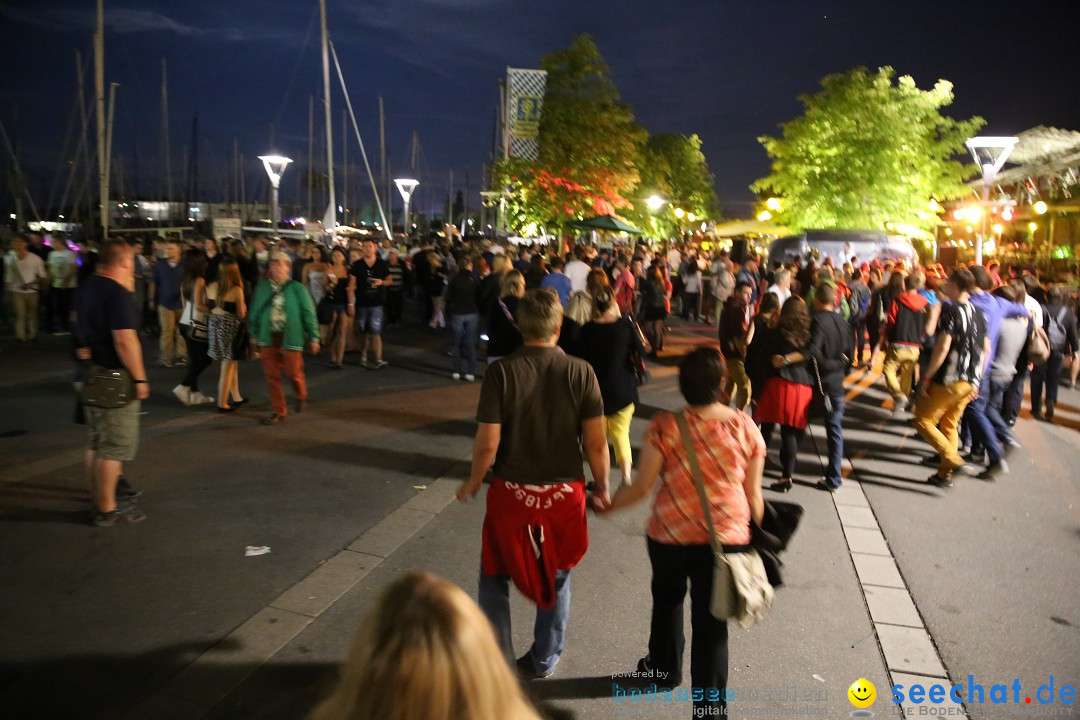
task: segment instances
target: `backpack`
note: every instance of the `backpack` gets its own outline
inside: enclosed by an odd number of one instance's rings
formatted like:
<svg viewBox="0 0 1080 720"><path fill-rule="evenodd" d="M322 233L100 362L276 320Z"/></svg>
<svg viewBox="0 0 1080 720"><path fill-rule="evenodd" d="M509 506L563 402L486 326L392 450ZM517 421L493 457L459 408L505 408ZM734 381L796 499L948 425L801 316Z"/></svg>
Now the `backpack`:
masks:
<svg viewBox="0 0 1080 720"><path fill-rule="evenodd" d="M851 307L850 321L857 321L865 318L869 310L870 300L870 294L868 289L864 291L863 286L853 285L850 289L851 294L849 300Z"/></svg>
<svg viewBox="0 0 1080 720"><path fill-rule="evenodd" d="M1063 305L1059 310L1056 317L1051 316L1049 322L1049 327L1047 333L1051 350L1059 353L1063 352L1067 344L1067 335L1064 324L1064 320L1068 309Z"/></svg>

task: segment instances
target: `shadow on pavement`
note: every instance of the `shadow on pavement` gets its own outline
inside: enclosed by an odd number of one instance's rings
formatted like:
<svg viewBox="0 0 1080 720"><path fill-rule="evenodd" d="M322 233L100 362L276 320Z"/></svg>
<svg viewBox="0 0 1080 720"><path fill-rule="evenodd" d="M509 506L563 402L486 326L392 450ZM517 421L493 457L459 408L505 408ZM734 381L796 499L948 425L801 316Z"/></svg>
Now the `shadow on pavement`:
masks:
<svg viewBox="0 0 1080 720"><path fill-rule="evenodd" d="M323 461L328 461L368 468L397 472L425 477L429 480L437 477L463 478L467 477L468 465L457 458L425 454L421 452L391 449L384 446L377 447L346 443L327 443L296 448L289 453L294 457L306 457Z"/></svg>
<svg viewBox="0 0 1080 720"><path fill-rule="evenodd" d="M0 661L0 702L6 718L78 718L86 720L101 720L121 717L139 705L207 649L204 643L184 643L136 655L83 654L22 663ZM199 669L200 684L211 687L227 687L240 678L258 674L275 683L276 692L261 698L262 702L246 704L228 699L219 703L206 717L252 718L303 718L332 687L337 678L337 664L321 662L281 664L261 666L244 662L219 664ZM117 678L124 678L125 692L114 692ZM220 642L214 649L242 649L224 647Z"/></svg>
<svg viewBox="0 0 1080 720"><path fill-rule="evenodd" d="M611 697L612 689L612 679L610 675L606 676L583 677L534 681L528 684L527 688L531 697L542 704L553 700L566 699L581 699Z"/></svg>

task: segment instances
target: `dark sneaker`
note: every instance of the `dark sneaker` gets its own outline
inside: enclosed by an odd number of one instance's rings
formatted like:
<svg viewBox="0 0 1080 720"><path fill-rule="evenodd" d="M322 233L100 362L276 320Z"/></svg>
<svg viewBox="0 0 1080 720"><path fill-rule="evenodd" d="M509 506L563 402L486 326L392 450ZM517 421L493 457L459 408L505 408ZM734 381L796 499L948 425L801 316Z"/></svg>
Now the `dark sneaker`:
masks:
<svg viewBox="0 0 1080 720"><path fill-rule="evenodd" d="M650 667L647 656L639 659L635 669L636 673L633 679L643 687L654 683L659 687L668 687L673 688L681 685L681 677L671 677L671 673L666 673L656 668Z"/></svg>
<svg viewBox="0 0 1080 720"><path fill-rule="evenodd" d="M540 673L536 671L532 658L531 650L516 661L516 669L519 677L527 680L532 679L542 679L547 678L554 674L558 661L544 673Z"/></svg>
<svg viewBox="0 0 1080 720"><path fill-rule="evenodd" d="M818 481L815 485L816 489L822 490L826 491L830 493L836 493L840 486L834 486L827 482L827 481L823 479Z"/></svg>
<svg viewBox="0 0 1080 720"><path fill-rule="evenodd" d="M378 370L386 367L389 364L384 360L380 360L375 361L372 365L372 369Z"/></svg>
<svg viewBox="0 0 1080 720"><path fill-rule="evenodd" d="M306 399L298 398L294 400L294 411L298 414L302 413L306 406Z"/></svg>
<svg viewBox="0 0 1080 720"><path fill-rule="evenodd" d="M95 512L92 519L92 524L96 527L109 527L117 525L126 525L135 524L142 521L146 518L146 514L134 507L123 507L107 513Z"/></svg>
<svg viewBox="0 0 1080 720"><path fill-rule="evenodd" d="M121 477L118 481L116 489L116 500L133 500L141 496L142 492L132 486L125 478Z"/></svg>
<svg viewBox="0 0 1080 720"><path fill-rule="evenodd" d="M940 488L951 488L954 484L951 477L943 477L935 473L928 480L929 483Z"/></svg>
<svg viewBox="0 0 1080 720"><path fill-rule="evenodd" d="M1052 422L1054 418L1055 412L1055 403L1051 401L1047 401L1045 409L1045 420Z"/></svg>
<svg viewBox="0 0 1080 720"><path fill-rule="evenodd" d="M1005 460L1002 459L998 461L990 463L984 471L977 476L981 479L988 480L994 480L998 475L1009 474L1009 468Z"/></svg>
<svg viewBox="0 0 1080 720"><path fill-rule="evenodd" d="M268 426L272 426L277 425L284 421L284 416L280 415L276 413L274 413L266 417L261 420L261 424Z"/></svg>

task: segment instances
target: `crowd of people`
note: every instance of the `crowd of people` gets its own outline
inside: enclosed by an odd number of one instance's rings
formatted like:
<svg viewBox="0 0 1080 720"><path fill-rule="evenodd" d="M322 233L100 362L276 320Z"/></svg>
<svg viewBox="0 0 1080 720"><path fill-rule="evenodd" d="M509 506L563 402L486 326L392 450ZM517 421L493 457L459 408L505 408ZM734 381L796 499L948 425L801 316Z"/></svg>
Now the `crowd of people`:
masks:
<svg viewBox="0 0 1080 720"><path fill-rule="evenodd" d="M142 521L121 473L137 448L139 401L150 395L139 333L157 335L159 365L184 371L173 393L184 405L214 404L224 414L248 402L239 385L238 363L260 357L273 411L261 421L272 427L307 407L303 352L328 348L329 367L340 369L352 348L360 366L376 371L386 367L383 331L402 323L406 298L416 300L419 327L447 334L448 378L463 383L482 377L471 473L457 494L465 502L487 484L478 603L490 623L476 625L477 608L457 590L430 576L412 575L394 584L357 639L339 689L313 717L406 717L411 704L388 707L364 688L394 681L419 708L435 702L471 717L532 717L533 710L508 679L507 665L528 679L551 676L561 656L569 617L570 573L587 552L586 507L605 514L653 497L646 534L653 604L647 651L636 671L673 687L682 681L682 610L688 585L693 607L690 675L694 689L727 687L727 623L708 612L713 573L712 531L727 552L745 552L767 513L761 478L775 439L780 477L770 490L791 490L801 441L814 414L822 417L829 450L818 489L835 492L843 483L845 381L852 372L880 372L897 422L909 419L936 454L931 484L948 488L959 470L990 480L1009 471L1006 458L1019 444L1013 431L1029 378L1031 416L1053 422L1060 374L1068 364L1073 384L1079 367L1076 302L1067 284L1048 282L1029 268L909 266L896 262L799 258L765 268L759 260L671 247L601 251L583 243L569 250L432 239L400 247L369 236L331 248L300 240L112 241L70 250L62 239L41 259L36 238L17 236L4 275L18 324L16 338L30 342L37 329L37 296L46 282L59 291L48 304L54 328L70 325L83 383L92 384L102 370L127 372L129 403L86 406L95 526ZM680 359L678 381L686 407L652 417L634 468L630 428L650 359L665 355L665 333L673 315L716 326L716 345L695 349ZM510 582L538 606L533 643L523 657L514 654L509 609ZM485 657L472 662L499 691L495 695L460 671L460 659L425 657L435 636L444 648L462 642ZM438 692L401 662L414 656L440 677ZM199 377L216 359L220 364L215 396L200 391ZM723 712L726 697L706 693L693 701L700 712ZM282 374L292 383L292 404L287 403ZM611 452L620 482L611 482Z"/></svg>

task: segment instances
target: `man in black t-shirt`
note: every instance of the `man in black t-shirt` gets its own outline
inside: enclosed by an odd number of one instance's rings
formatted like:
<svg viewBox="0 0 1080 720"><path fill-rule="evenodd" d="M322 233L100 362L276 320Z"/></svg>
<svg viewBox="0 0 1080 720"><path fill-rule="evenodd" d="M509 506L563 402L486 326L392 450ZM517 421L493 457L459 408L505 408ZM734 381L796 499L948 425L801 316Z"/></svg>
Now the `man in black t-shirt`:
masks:
<svg viewBox="0 0 1080 720"><path fill-rule="evenodd" d="M137 334L138 320L131 297L134 287L134 256L132 247L122 240L108 240L101 247L96 272L80 285L76 301L76 321L75 332L82 358L87 354L93 365L110 370L124 370L134 384L134 396L124 407L112 408L84 407L89 431L89 448L95 510L91 522L98 527L138 523L146 516L132 505L117 507L116 494L124 463L134 459L139 441L139 417L141 401L150 395L140 342Z"/></svg>
<svg viewBox="0 0 1080 720"><path fill-rule="evenodd" d="M360 354L362 367L376 369L381 369L387 365L382 356L383 352L381 336L383 324L386 295L385 287L392 284L389 266L377 253L377 242L369 237L363 242L363 256L351 266L350 273L351 277L348 289L349 315L356 318L357 331L361 333ZM368 363L368 351L369 339L374 351L375 360L373 364Z"/></svg>
<svg viewBox="0 0 1080 720"><path fill-rule="evenodd" d="M915 427L922 436L940 455L939 471L930 477L930 482L941 487L952 487L952 473L965 464L958 452L958 427L965 408L978 394L986 361L990 356L990 342L985 318L981 311L969 302L970 294L975 287L975 281L971 271L959 269L953 272L942 291L951 302L943 305L937 327L935 344L928 369L922 380L915 416Z"/></svg>

